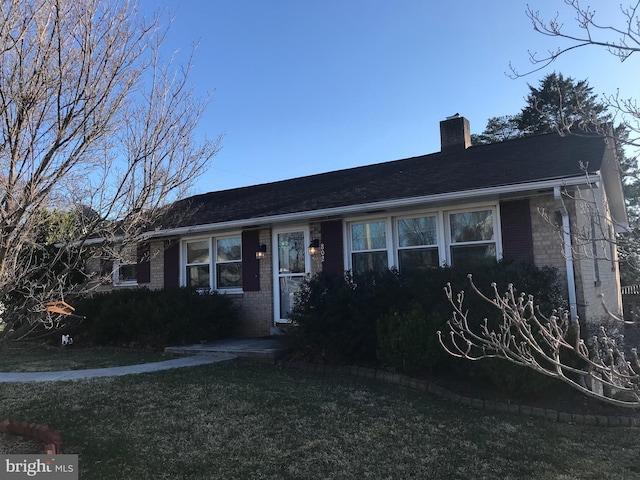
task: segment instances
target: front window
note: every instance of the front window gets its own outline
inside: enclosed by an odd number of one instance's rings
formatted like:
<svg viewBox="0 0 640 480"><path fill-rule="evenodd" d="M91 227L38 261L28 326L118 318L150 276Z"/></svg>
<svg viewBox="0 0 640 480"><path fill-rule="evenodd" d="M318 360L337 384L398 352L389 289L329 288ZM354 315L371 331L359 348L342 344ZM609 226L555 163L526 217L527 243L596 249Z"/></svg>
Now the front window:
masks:
<svg viewBox="0 0 640 480"><path fill-rule="evenodd" d="M351 224L351 237L352 267L354 275L361 274L369 270L382 271L388 268L386 221L373 221L364 223L355 223Z"/></svg>
<svg viewBox="0 0 640 480"><path fill-rule="evenodd" d="M451 263L454 265L489 257L496 259L496 245L494 231L494 217L493 210L483 210L455 213L449 214Z"/></svg>
<svg viewBox="0 0 640 480"><path fill-rule="evenodd" d="M209 240L200 240L186 243L186 286L200 289L205 288L211 288L210 281L210 244Z"/></svg>
<svg viewBox="0 0 640 480"><path fill-rule="evenodd" d="M113 265L113 281L114 285L133 285L137 284L137 263L129 263L125 262L115 261Z"/></svg>
<svg viewBox="0 0 640 480"><path fill-rule="evenodd" d="M437 241L437 224L435 216L424 216L422 217L409 218L397 220L398 238L398 257L399 267L401 271L418 270L422 270L439 266L439 257Z"/></svg>
<svg viewBox="0 0 640 480"><path fill-rule="evenodd" d="M198 289L222 290L227 289L238 289L242 287L242 247L241 237L231 237L211 238L189 241L185 245L185 282L186 286Z"/></svg>
<svg viewBox="0 0 640 480"><path fill-rule="evenodd" d="M384 271L394 264L401 272L416 271L423 271L446 264L459 266L463 264L485 258L496 259L500 252L499 232L497 224L497 210L495 206L484 206L473 209L453 211L442 210L416 213L409 216L379 218L355 221L348 224L348 244L351 263L350 268L355 276L368 271Z"/></svg>
<svg viewBox="0 0 640 480"><path fill-rule="evenodd" d="M242 268L241 245L241 241L240 237L216 239L216 284L218 289L231 288L242 288Z"/></svg>

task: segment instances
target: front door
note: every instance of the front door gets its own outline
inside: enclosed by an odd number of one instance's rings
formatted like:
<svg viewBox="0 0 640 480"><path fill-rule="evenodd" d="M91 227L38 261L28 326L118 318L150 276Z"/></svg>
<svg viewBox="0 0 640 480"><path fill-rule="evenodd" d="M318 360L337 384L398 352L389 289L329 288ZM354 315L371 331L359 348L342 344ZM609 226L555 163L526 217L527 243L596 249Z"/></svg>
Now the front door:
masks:
<svg viewBox="0 0 640 480"><path fill-rule="evenodd" d="M302 283L307 278L309 271L309 260L307 250L309 232L304 228L274 232L274 284L275 323L289 322L290 313L295 301L295 295Z"/></svg>

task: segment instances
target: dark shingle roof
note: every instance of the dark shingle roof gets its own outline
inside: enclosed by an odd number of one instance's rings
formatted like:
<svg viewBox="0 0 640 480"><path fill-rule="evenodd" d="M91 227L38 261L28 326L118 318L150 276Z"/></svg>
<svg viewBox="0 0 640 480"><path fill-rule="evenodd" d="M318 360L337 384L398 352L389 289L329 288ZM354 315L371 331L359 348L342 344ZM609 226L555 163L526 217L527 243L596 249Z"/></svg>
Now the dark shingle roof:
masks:
<svg viewBox="0 0 640 480"><path fill-rule="evenodd" d="M179 201L173 206L181 210L188 204L198 212L187 222L183 221L176 225L164 224L160 228L188 225L200 225L331 208L493 187L538 181L576 177L584 174L581 165L587 165L589 173L599 170L606 144L603 138L594 136L560 136L555 133L485 145L474 146L457 152L438 153L265 184L202 194Z"/></svg>

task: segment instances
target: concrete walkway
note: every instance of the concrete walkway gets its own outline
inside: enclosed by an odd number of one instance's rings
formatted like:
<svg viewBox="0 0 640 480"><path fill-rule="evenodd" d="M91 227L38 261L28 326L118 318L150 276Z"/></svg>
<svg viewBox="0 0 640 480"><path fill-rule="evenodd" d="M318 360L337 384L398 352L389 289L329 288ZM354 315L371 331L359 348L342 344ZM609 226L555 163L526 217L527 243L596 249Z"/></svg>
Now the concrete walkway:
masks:
<svg viewBox="0 0 640 480"><path fill-rule="evenodd" d="M75 380L89 378L119 376L152 372L162 370L207 364L229 360L236 358L242 358L272 363L283 355L285 351L281 343L280 339L272 337L261 337L257 338L237 338L222 340L210 343L178 347L167 347L164 352L176 355L186 355L185 357L159 362L95 369L85 369L65 371L28 372L20 373L14 372L0 373L0 383L19 382L43 382Z"/></svg>
<svg viewBox="0 0 640 480"><path fill-rule="evenodd" d="M176 355L195 356L208 356L229 355L240 358L248 359L253 361L273 363L283 356L286 351L281 338L275 337L248 337L246 338L235 338L225 339L203 344L168 347L164 349L165 353Z"/></svg>
<svg viewBox="0 0 640 480"><path fill-rule="evenodd" d="M0 373L0 383L19 382L43 382L76 380L89 378L119 376L152 372L162 370L194 366L230 360L236 357L233 355L212 355L210 356L194 356L174 359L165 361L97 369L88 369L65 371L35 372L13 373L15 372Z"/></svg>

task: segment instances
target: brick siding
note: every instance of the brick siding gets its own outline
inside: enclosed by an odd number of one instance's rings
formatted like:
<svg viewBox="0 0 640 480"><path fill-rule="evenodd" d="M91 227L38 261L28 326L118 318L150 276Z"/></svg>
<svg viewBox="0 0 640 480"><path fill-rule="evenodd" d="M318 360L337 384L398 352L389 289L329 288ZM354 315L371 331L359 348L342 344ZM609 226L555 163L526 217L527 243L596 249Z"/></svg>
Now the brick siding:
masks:
<svg viewBox="0 0 640 480"><path fill-rule="evenodd" d="M155 241L150 244L150 283L141 285L153 290L156 290L164 288L164 241Z"/></svg>
<svg viewBox="0 0 640 480"><path fill-rule="evenodd" d="M594 211L608 218L608 211L602 189L595 188L572 195L577 198L562 197L569 213L572 241L577 303L578 313L584 324L599 324L606 315L602 305L601 297L605 300L607 307L613 312L621 312L621 298L618 276L617 253L613 248L613 258L610 242L601 240L596 243L597 250L595 259L592 251L591 234L591 216ZM534 263L538 266L551 266L558 269L564 288L567 284L567 275L562 232L559 214L559 207L555 204L553 194L532 198L531 203L532 224L534 247ZM598 281L595 276L597 261ZM597 230L596 238L602 237Z"/></svg>

